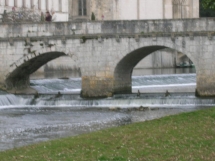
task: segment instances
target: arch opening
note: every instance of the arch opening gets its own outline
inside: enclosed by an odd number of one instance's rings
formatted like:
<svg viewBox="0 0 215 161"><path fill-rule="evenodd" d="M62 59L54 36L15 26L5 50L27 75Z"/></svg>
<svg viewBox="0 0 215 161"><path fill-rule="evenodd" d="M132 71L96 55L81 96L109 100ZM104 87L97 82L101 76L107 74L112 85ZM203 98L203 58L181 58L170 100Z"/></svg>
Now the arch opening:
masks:
<svg viewBox="0 0 215 161"><path fill-rule="evenodd" d="M29 78L31 74L38 70L40 67L44 65L50 61L62 56L65 56L66 54L62 52L47 52L49 53L44 53L31 59L24 61L24 63L19 66L16 67L15 70L12 71L6 79L5 82L6 88L7 90L20 89L28 88L30 83L30 82Z"/></svg>
<svg viewBox="0 0 215 161"><path fill-rule="evenodd" d="M114 84L114 93L117 94L127 94L132 93L132 75L134 71L134 69L141 60L142 60L153 53L163 50L171 50L178 51L174 49L172 49L166 46L146 46L148 47L143 47L133 51L128 54L120 60L115 69L114 74L114 79L115 77ZM183 60L186 58L188 58L190 62L190 63L194 64L195 62L189 58L187 57L189 56L182 54L184 55L180 58ZM177 68L176 64L179 62L175 62L175 65L173 68ZM159 67L157 68L153 68L156 69L160 69L163 67ZM180 53L182 53L183 52L179 52ZM157 53L160 54L162 53Z"/></svg>
<svg viewBox="0 0 215 161"><path fill-rule="evenodd" d="M35 72L30 75L30 80L41 79L60 79L77 78L81 78L82 75L80 65L76 63L76 59L75 59L71 57L73 56L69 57L65 55L50 61L41 67Z"/></svg>

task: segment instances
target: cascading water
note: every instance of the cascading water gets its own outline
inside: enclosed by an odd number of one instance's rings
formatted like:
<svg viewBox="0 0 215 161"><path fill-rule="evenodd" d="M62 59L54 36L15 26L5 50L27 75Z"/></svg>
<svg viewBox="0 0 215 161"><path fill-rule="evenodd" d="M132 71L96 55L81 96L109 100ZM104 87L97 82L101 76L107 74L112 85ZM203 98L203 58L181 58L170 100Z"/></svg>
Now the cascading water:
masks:
<svg viewBox="0 0 215 161"><path fill-rule="evenodd" d="M35 80L31 80L31 86L36 89L39 93L45 93L47 94L60 92L66 94L66 93L75 94L79 94L81 90L81 79L79 78L73 78L71 79L51 79Z"/></svg>
<svg viewBox="0 0 215 161"><path fill-rule="evenodd" d="M14 95L8 94L3 94L5 95L0 95L0 108L3 107L13 106L14 104L14 106L19 104L19 98Z"/></svg>
<svg viewBox="0 0 215 161"><path fill-rule="evenodd" d="M134 77L132 86L133 88L133 92L137 92L137 90L141 91L145 93L156 93L163 92L163 93L167 90L170 92L191 92L195 92L196 82L196 74L176 74L174 75L160 75L152 76L154 75L149 76L139 77Z"/></svg>
<svg viewBox="0 0 215 161"><path fill-rule="evenodd" d="M89 100L80 98L81 82L81 78L57 79L31 80L31 86L37 90L39 94L37 95L13 95L2 92L0 94L0 150L4 150L30 144L41 141L62 137L74 135L104 128L126 124L131 122L142 121L161 117L172 114L195 110L201 107L206 107L215 106L215 100L211 98L203 99L195 97L194 94L196 78L196 74L183 74L181 75L166 75L133 77L132 86L134 92L141 91L140 95L135 94L125 95L116 95L111 98ZM166 90L170 92L169 96L164 95ZM182 93L176 89L183 89L183 93ZM178 93L173 93L173 91L177 91Z"/></svg>
<svg viewBox="0 0 215 161"><path fill-rule="evenodd" d="M35 96L31 95L22 95L16 96L8 94L2 93L0 96L0 107L11 106L9 107L18 106L34 106L52 106L87 107L129 107L152 106L175 106L179 105L181 106L185 105L194 106L210 106L214 105L214 99L204 99L198 98L194 96L196 76L195 74L179 74L177 75L161 75L151 76L133 77L132 85L134 93L135 92L139 91L144 93L137 96L137 94L123 95L116 95L112 98L87 100L83 99L79 96L81 89L81 78L61 79L54 79L32 80L30 85L38 91L39 95ZM177 89L178 88L182 89L186 92L180 93L171 93L173 89ZM167 89L169 93L170 91L170 96L166 97L165 92Z"/></svg>
<svg viewBox="0 0 215 161"><path fill-rule="evenodd" d="M31 101L33 105L57 106L82 107L119 107L123 108L130 107L138 107L142 106L153 107L168 107L187 106L191 107L196 106L213 106L215 101L212 99L201 99L194 96L194 94L196 83L196 74L177 74L173 75L140 76L133 77L132 83L133 93L138 91L146 93L137 96L137 94L125 95L115 95L114 97L105 99L100 99L86 100L79 97L81 85L81 79L71 79L63 80L57 79L51 80L47 79L43 80L37 80L31 81L32 87L38 90L39 93L43 95L33 101ZM167 89L169 93L170 92L170 96L166 97L165 93ZM176 91L174 90L179 90L178 93L171 93ZM55 94L57 95L46 95L49 93ZM70 93L74 95L66 95ZM182 89L185 92L181 93ZM60 95L57 94L60 92Z"/></svg>

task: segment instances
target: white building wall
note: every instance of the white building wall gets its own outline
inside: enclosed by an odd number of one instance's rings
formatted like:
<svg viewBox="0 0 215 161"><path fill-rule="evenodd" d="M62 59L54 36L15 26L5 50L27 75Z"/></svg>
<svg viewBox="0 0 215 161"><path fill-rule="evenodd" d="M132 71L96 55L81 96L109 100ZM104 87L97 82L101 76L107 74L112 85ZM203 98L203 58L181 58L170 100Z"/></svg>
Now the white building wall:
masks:
<svg viewBox="0 0 215 161"><path fill-rule="evenodd" d="M193 4L192 2L193 8L193 18L199 18L200 17L199 12L200 8L199 10L199 0L192 0Z"/></svg>
<svg viewBox="0 0 215 161"><path fill-rule="evenodd" d="M4 0L0 0L0 5L5 5L5 4Z"/></svg>
<svg viewBox="0 0 215 161"><path fill-rule="evenodd" d="M40 9L41 7L41 10L44 10L42 11L46 10L46 2L43 0L44 1L41 0L40 4L41 3Z"/></svg>
<svg viewBox="0 0 215 161"><path fill-rule="evenodd" d="M31 0L33 4L32 4L36 10L37 8L38 10L38 2L39 4L38 0Z"/></svg>
<svg viewBox="0 0 215 161"><path fill-rule="evenodd" d="M52 9L57 12L59 11L59 2L60 1L56 0L52 2Z"/></svg>
<svg viewBox="0 0 215 161"><path fill-rule="evenodd" d="M9 4L10 5L14 6L14 0L7 0Z"/></svg>
<svg viewBox="0 0 215 161"><path fill-rule="evenodd" d="M114 14L118 14L120 15L116 16L118 20L127 20L125 19L130 20L137 19L137 0L117 0L119 1L114 1L115 3L119 3L114 6L118 6L118 12Z"/></svg>
<svg viewBox="0 0 215 161"><path fill-rule="evenodd" d="M173 11L172 0L164 0L164 19L172 19L173 17Z"/></svg>
<svg viewBox="0 0 215 161"><path fill-rule="evenodd" d="M163 12L164 14L163 7L163 0L140 0L140 10L139 8L140 19L163 19Z"/></svg>
<svg viewBox="0 0 215 161"><path fill-rule="evenodd" d="M26 5L25 3L26 7L25 5L26 8L31 8L31 1L29 0L27 0L25 1ZM14 6L14 4L11 4L11 6Z"/></svg>
<svg viewBox="0 0 215 161"><path fill-rule="evenodd" d="M68 13L68 0L62 0L62 12L64 12Z"/></svg>
<svg viewBox="0 0 215 161"><path fill-rule="evenodd" d="M20 8L23 7L23 2L22 4L23 0L17 0L17 6L15 6ZM11 4L11 6L12 6L12 5Z"/></svg>
<svg viewBox="0 0 215 161"><path fill-rule="evenodd" d="M52 0L46 0L47 5L46 3L46 9L50 11L53 9L52 2Z"/></svg>
<svg viewBox="0 0 215 161"><path fill-rule="evenodd" d="M112 1L114 8L113 10L114 14L113 20L128 20L147 19L163 19L164 11L163 5L163 0L114 0ZM171 14L170 11L169 13Z"/></svg>
<svg viewBox="0 0 215 161"><path fill-rule="evenodd" d="M93 11L96 17L96 20L102 20L102 15L104 15L104 20L125 20L148 19L160 19L185 18L199 18L199 0L162 0L87 0L87 15L82 17L84 19L90 19ZM78 14L78 0L69 0L69 4L67 3L62 6L70 5L66 9L70 8L69 12L70 16L70 19L81 19L81 18Z"/></svg>

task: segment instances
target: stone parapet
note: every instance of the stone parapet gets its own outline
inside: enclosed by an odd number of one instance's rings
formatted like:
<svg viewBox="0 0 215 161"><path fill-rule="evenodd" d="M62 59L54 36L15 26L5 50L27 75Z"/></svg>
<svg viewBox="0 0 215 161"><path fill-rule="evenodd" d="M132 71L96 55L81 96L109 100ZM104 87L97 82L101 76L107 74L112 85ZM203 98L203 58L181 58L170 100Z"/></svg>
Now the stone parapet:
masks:
<svg viewBox="0 0 215 161"><path fill-rule="evenodd" d="M0 24L0 26L3 32L0 33L0 38L13 37L24 37L45 36L43 37L49 36L60 35L64 36L71 35L105 34L109 35L110 34L116 35L117 34L142 34L144 35L150 33L162 34L167 33L179 33L202 32L213 32L214 30L215 22L213 18L201 18L201 19L169 20L143 20L121 21L86 21L82 22L78 21L63 22L49 23L4 23Z"/></svg>

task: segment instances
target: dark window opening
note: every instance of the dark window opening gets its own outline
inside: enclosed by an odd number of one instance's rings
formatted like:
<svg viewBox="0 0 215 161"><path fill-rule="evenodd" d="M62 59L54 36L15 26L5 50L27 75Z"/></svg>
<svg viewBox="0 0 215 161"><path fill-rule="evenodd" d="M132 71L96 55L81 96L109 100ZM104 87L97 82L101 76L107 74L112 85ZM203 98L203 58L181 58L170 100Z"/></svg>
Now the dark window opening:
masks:
<svg viewBox="0 0 215 161"><path fill-rule="evenodd" d="M79 16L86 16L87 14L87 7L86 0L79 0L79 5L78 12Z"/></svg>

